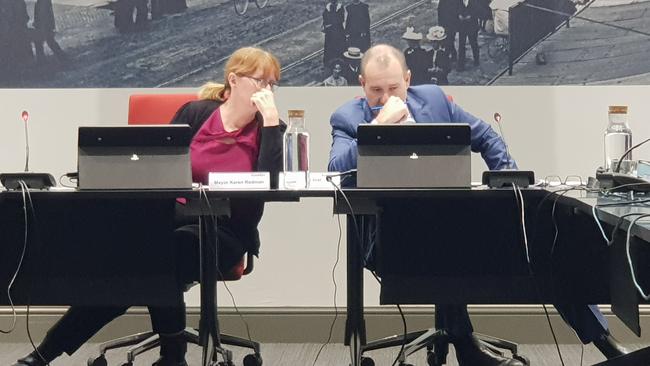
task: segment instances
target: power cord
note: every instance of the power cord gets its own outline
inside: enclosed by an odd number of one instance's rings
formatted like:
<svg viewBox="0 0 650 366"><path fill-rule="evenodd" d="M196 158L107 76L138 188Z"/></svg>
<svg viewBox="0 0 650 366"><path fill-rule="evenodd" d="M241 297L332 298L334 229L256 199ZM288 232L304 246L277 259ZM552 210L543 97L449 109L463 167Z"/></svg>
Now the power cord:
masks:
<svg viewBox="0 0 650 366"><path fill-rule="evenodd" d="M520 188L516 185L512 184L513 189L517 205L521 211L520 215L521 219L522 233L524 241L527 263L529 274L534 280L536 289L540 298L542 298L540 288L533 271L532 264L530 259L528 242L525 217L525 203L523 195ZM548 311L546 304L542 302L542 306L551 332L561 364L563 366L565 365L556 335ZM538 204L537 211L537 216L544 200L551 196L551 192L542 199L542 201ZM554 215L555 209L555 204L559 197L556 197L552 211L552 215ZM556 233L552 247L554 248L557 237L557 225L556 227ZM556 223L553 216L553 222ZM553 248L551 251L551 256L552 256ZM573 188L564 191L572 190Z"/></svg>
<svg viewBox="0 0 650 366"><path fill-rule="evenodd" d="M39 358L46 361L46 365L48 366L51 364L43 356L38 349L35 343L31 334L30 324L29 319L30 315L31 297L32 288L33 282L33 276L30 276L29 285L29 289L27 294L26 315L26 332L31 345L33 347L34 351ZM31 213L32 219L36 228L38 228L38 222L35 211L30 191L28 186L25 181L20 180L21 191L25 194L26 192L27 200ZM27 232L27 219L25 222L26 230Z"/></svg>
<svg viewBox="0 0 650 366"><path fill-rule="evenodd" d="M362 254L364 250L360 230L353 207L347 196L340 186L336 185L332 180L331 177L338 176L344 176L344 178L357 171L353 169L348 171L327 176L326 179L335 189L335 202L337 202L336 192L338 192L343 198L350 211L350 215L352 216L356 237ZM406 336L408 333L406 321L405 317L400 305L396 303L404 328L404 333L402 345L398 354L392 365L396 365L406 345ZM381 280L375 271L371 269L371 273L377 282L381 285ZM362 255L362 261L365 268L367 265L367 259L365 255Z"/></svg>
<svg viewBox="0 0 650 366"><path fill-rule="evenodd" d="M19 181L22 196L24 219L24 241L23 246L17 267L11 279L7 288L7 295L10 305L12 313L12 323L11 327L7 330L0 329L0 333L5 334L9 334L14 331L17 321L17 314L16 309L11 296L11 289L19 273L23 263L25 257L27 246L28 240L28 215L26 193L25 185L23 185L24 181Z"/></svg>
<svg viewBox="0 0 650 366"><path fill-rule="evenodd" d="M236 312L239 317L244 325L247 333L247 337L249 342L253 343L250 331L250 328L248 323L239 309L236 303L235 298L233 294L227 285L225 281L221 281L221 282L228 293L230 297ZM217 217L211 204L208 195L207 195L205 186L200 185L199 189L199 193L200 199L204 199L211 217L216 226L217 221ZM223 278L223 275L219 267L218 260L215 264L217 273L219 277ZM215 251L219 250L215 244ZM199 231L202 233L202 230Z"/></svg>
<svg viewBox="0 0 650 366"><path fill-rule="evenodd" d="M646 294L638 282L636 276L635 271L631 257L630 248L631 237L631 233L633 226L637 224L638 221L644 218L650 217L650 214L644 214L639 216L632 220L628 228L626 238L626 254L629 267L633 282L640 295L642 296L645 301L650 300L650 294Z"/></svg>
<svg viewBox="0 0 650 366"><path fill-rule="evenodd" d="M320 355L323 350L330 342L332 338L333 334L333 330L338 317L337 296L337 286L335 274L336 269L340 259L340 249L342 237L342 230L340 218L340 215L335 215L337 219L338 227L338 235L336 255L336 259L331 271L332 279L334 287L333 302L335 311L334 317L330 325L328 337L325 343L323 343L319 349L313 362L312 366L315 366L318 359ZM335 193L336 196L336 190Z"/></svg>

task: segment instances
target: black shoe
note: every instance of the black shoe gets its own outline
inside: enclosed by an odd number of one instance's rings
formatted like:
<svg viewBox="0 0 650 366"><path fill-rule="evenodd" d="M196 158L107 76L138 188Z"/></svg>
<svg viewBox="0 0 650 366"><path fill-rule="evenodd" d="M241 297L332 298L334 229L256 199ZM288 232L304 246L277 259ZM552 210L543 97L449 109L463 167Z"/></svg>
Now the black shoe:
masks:
<svg viewBox="0 0 650 366"><path fill-rule="evenodd" d="M152 366L188 366L187 362L184 359L179 361L175 360L172 360L167 357L163 356L160 356L158 360L153 363Z"/></svg>
<svg viewBox="0 0 650 366"><path fill-rule="evenodd" d="M459 366L526 366L520 361L499 355L493 352L475 337L471 336L464 339L455 341L454 346Z"/></svg>
<svg viewBox="0 0 650 366"><path fill-rule="evenodd" d="M592 342L600 352L608 359L609 359L624 355L630 352L630 351L621 345L611 334L607 333L608 334L603 334L597 339Z"/></svg>
<svg viewBox="0 0 650 366"><path fill-rule="evenodd" d="M45 366L47 363L43 360L37 355L33 353L30 354L16 361L18 362L12 366Z"/></svg>

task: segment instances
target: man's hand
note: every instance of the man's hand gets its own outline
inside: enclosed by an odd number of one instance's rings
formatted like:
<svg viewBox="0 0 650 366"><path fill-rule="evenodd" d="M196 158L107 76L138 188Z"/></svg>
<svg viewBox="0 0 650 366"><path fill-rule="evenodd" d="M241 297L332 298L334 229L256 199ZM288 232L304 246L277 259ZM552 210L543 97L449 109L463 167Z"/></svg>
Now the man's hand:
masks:
<svg viewBox="0 0 650 366"><path fill-rule="evenodd" d="M400 123L408 117L409 113L406 103L403 100L396 96L391 96L383 106L379 113L375 119L379 124L393 124Z"/></svg>
<svg viewBox="0 0 650 366"><path fill-rule="evenodd" d="M263 122L264 126L275 126L279 125L279 114L277 108L275 104L273 92L265 88L255 93L251 96L251 101L259 111L263 118Z"/></svg>

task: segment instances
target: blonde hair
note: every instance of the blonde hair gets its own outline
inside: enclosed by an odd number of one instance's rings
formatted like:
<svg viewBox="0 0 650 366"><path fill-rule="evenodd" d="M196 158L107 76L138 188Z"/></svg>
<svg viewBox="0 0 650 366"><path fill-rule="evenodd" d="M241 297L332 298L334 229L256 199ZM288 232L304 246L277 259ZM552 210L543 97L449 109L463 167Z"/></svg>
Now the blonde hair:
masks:
<svg viewBox="0 0 650 366"><path fill-rule="evenodd" d="M276 57L270 53L261 49L253 47L245 47L237 50L230 56L224 68L224 84L209 82L203 85L198 92L198 98L201 100L212 100L225 101L231 88L228 81L228 75L232 73L243 76L250 76L258 70L262 70L265 77L274 77L276 81L280 79L280 64Z"/></svg>

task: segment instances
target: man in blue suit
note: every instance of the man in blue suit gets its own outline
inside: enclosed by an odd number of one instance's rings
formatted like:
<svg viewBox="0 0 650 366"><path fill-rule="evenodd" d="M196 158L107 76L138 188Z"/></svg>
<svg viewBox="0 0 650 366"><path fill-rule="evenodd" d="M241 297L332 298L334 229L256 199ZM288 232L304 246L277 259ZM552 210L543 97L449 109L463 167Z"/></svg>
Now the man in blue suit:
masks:
<svg viewBox="0 0 650 366"><path fill-rule="evenodd" d="M366 98L359 98L346 103L335 111L330 120L333 139L328 170L341 172L357 168L357 126L362 123L393 124L407 122L424 122L469 123L471 130L471 150L480 153L491 170L516 168L515 162L508 154L503 140L487 123L473 116L448 99L442 90L433 84L409 87L411 75L402 53L390 45L376 45L368 50L362 59L359 80ZM447 330L455 347L459 364L476 366L489 365L510 366L523 365L520 361L500 356L485 348L474 336L466 305L446 305L436 304L436 326ZM575 330L584 343L593 342L606 357L615 357L625 352L609 334L606 320L596 306L556 305L563 317Z"/></svg>

